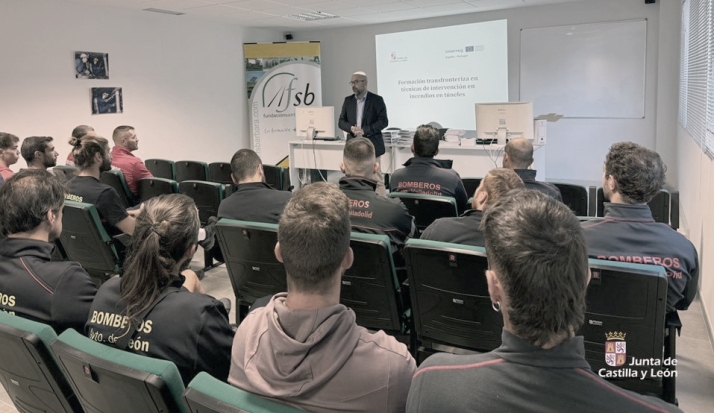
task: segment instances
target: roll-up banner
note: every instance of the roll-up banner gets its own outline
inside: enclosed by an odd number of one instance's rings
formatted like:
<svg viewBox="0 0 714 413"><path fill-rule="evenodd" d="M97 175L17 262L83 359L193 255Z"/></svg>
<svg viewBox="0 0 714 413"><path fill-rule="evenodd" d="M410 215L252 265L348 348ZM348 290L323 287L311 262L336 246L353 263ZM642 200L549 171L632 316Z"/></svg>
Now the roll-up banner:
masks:
<svg viewBox="0 0 714 413"><path fill-rule="evenodd" d="M320 42L293 42L286 43L244 44L251 139L251 148L257 152L265 164L276 164L288 154L288 141L299 139L295 127L295 108L299 106L321 106Z"/></svg>

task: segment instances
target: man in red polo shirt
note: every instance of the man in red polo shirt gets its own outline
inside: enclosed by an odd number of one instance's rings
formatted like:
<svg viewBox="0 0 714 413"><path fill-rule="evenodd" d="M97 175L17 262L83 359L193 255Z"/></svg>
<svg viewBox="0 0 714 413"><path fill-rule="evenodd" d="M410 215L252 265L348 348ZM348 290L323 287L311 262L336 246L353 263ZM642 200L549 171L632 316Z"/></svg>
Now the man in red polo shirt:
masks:
<svg viewBox="0 0 714 413"><path fill-rule="evenodd" d="M113 140L115 145L111 151L112 159L112 166L119 168L122 172L127 183L129 189L134 195L138 195L138 181L143 178L154 177L141 160L131 153L138 149L138 139L135 131L132 126L118 126L113 133Z"/></svg>

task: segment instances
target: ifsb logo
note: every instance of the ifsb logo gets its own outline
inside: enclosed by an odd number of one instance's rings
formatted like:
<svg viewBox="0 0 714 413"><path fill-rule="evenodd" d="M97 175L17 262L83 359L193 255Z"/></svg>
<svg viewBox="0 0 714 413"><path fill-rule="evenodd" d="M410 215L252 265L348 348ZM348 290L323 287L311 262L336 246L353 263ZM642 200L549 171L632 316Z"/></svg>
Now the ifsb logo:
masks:
<svg viewBox="0 0 714 413"><path fill-rule="evenodd" d="M310 82L304 83L304 91L297 91L302 89L303 86L299 83L299 78L292 73L286 72L281 72L273 75L264 83L262 91L262 99L263 107L274 108L277 113L281 113L287 110L290 105L295 106L301 105L310 106L315 101L315 94L310 91Z"/></svg>

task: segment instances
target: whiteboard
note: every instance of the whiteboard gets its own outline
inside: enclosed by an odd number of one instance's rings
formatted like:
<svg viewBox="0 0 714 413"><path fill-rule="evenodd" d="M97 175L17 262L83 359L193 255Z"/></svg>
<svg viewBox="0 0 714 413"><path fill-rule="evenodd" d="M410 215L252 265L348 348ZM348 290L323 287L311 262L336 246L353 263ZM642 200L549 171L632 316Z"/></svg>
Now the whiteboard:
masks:
<svg viewBox="0 0 714 413"><path fill-rule="evenodd" d="M521 31L520 101L532 101L535 115L554 113L561 114L568 118L644 118L645 108L646 20L635 20L526 29Z"/></svg>

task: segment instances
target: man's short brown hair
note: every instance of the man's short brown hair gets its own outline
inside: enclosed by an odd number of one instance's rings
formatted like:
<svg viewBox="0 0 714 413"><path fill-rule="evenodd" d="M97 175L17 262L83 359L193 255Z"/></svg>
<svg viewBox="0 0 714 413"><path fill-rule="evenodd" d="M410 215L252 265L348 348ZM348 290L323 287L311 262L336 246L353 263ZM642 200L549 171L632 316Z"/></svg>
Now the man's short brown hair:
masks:
<svg viewBox="0 0 714 413"><path fill-rule="evenodd" d="M346 169L346 173L353 175L372 178L374 165L376 161L375 154L375 150L374 146L370 140L365 138L354 138L347 141L343 153L343 162Z"/></svg>
<svg viewBox="0 0 714 413"><path fill-rule="evenodd" d="M613 177L617 184L617 191L622 197L624 201L630 204L640 204L649 202L663 187L666 175L666 166L658 153L632 142L621 142L613 145L606 157L605 166L605 174Z"/></svg>
<svg viewBox="0 0 714 413"><path fill-rule="evenodd" d="M489 266L497 275L504 292L508 299L508 307L501 310L507 312L514 334L535 346L542 346L556 336L565 333L569 336L579 329L583 322L586 308L585 297L589 272L587 247L580 222L565 204L536 190L514 189L485 211L481 226L484 233Z"/></svg>
<svg viewBox="0 0 714 413"><path fill-rule="evenodd" d="M19 138L16 136L12 134L3 132L0 132L0 150L10 149L13 146L19 142Z"/></svg>
<svg viewBox="0 0 714 413"><path fill-rule="evenodd" d="M483 188L488 195L486 202L486 206L492 205L512 189L521 188L526 187L522 180L512 169L504 168L494 168L487 174L483 181Z"/></svg>
<svg viewBox="0 0 714 413"><path fill-rule="evenodd" d="M351 227L350 223L348 198L335 184L320 182L306 186L294 194L286 206L279 221L278 236L282 258L288 277L288 288L303 292L324 293L330 288L333 277L341 264L349 248Z"/></svg>

